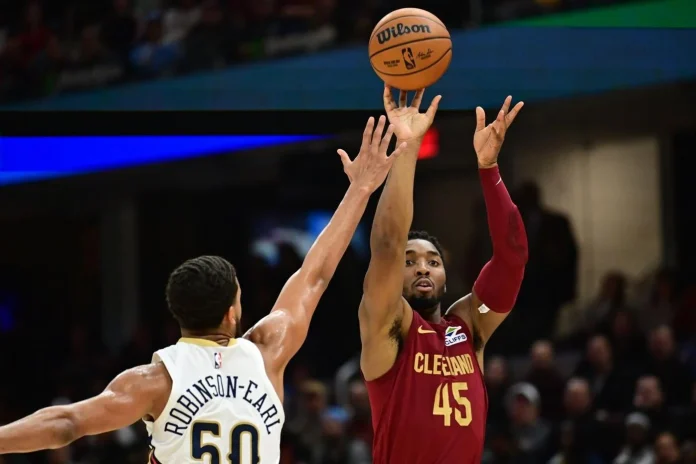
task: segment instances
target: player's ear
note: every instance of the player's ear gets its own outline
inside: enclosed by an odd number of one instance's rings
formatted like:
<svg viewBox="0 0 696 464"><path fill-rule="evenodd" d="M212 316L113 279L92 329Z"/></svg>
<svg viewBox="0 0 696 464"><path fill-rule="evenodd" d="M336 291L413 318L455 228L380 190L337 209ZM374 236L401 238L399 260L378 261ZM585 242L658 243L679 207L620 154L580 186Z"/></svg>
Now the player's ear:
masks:
<svg viewBox="0 0 696 464"><path fill-rule="evenodd" d="M236 314L237 314L235 305L231 305L233 306L230 306L226 314L225 315L223 323L227 326L229 327L233 326L236 322Z"/></svg>

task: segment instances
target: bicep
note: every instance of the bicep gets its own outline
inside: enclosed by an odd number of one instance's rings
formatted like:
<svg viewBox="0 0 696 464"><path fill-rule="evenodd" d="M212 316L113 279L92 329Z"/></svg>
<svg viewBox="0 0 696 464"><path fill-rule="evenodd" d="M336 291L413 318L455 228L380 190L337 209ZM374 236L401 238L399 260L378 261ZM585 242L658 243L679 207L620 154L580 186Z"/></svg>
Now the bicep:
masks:
<svg viewBox="0 0 696 464"><path fill-rule="evenodd" d="M152 414L157 402L157 397L164 394L163 389L166 383L153 372L155 365L137 367L123 372L112 381L101 394L92 398L70 405L67 411L77 436L95 435L119 429L131 425L147 415Z"/></svg>

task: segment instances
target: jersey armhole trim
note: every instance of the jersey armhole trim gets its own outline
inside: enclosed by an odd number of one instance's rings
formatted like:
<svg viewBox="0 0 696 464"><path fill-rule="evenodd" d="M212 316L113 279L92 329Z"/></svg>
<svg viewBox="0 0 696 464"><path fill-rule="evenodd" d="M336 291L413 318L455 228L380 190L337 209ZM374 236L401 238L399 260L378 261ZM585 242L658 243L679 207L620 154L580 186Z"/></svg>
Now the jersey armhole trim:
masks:
<svg viewBox="0 0 696 464"><path fill-rule="evenodd" d="M160 350L153 355L152 364L162 363L165 368L172 381L172 386L166 403L162 411L158 417L150 421L143 419L146 424L152 424L153 428L164 414L173 407L174 400L173 395L175 388L176 380L173 374L174 370L173 362L168 355L164 353Z"/></svg>

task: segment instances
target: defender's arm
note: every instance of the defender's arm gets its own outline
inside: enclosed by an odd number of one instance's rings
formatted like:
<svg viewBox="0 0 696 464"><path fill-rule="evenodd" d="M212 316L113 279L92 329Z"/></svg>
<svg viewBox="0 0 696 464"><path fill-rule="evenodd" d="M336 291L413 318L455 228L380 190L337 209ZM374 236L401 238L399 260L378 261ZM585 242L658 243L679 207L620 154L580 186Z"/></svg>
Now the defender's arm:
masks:
<svg viewBox="0 0 696 464"><path fill-rule="evenodd" d="M268 355L275 372L282 372L287 363L297 352L305 340L313 314L351 240L364 213L370 196L384 181L395 159L400 155L402 148L397 148L391 156L387 157L387 149L393 133L391 125L382 139L386 119L382 118L373 134L374 119L370 118L363 135L363 142L360 153L352 163L343 150L339 151L351 184L329 223L318 237L305 258L302 266L285 284L270 314L250 330L249 335L255 343L272 347Z"/></svg>
<svg viewBox="0 0 696 464"><path fill-rule="evenodd" d="M63 447L84 436L95 435L119 429L131 425L147 415L159 415L166 402L171 386L171 380L165 368L158 364L151 364L130 369L117 376L100 395L72 405L48 407L17 421L0 428L0 454L27 453L45 449L55 449Z"/></svg>

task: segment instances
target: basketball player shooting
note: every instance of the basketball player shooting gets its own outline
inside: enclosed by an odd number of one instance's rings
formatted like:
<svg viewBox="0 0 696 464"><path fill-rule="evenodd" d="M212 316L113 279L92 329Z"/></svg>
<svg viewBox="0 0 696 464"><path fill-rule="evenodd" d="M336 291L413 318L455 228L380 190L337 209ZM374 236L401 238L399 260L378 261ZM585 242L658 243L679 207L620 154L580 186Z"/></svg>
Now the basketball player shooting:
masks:
<svg viewBox="0 0 696 464"><path fill-rule="evenodd" d="M233 266L221 257L204 256L187 261L171 273L166 291L169 309L181 326L182 337L177 344L155 352L151 364L135 367L118 375L100 395L74 404L45 408L23 419L0 428L0 455L60 448L84 436L100 434L128 426L141 419L145 419L151 442L150 463L182 464L205 460L212 463L278 463L280 458L280 434L284 419L282 406L284 369L306 338L310 321L319 301L345 252L364 212L370 195L383 183L394 161L404 149L400 146L388 157L387 150L394 129L391 124L384 134L385 119L382 115L375 131L373 117L368 120L358 156L352 162L345 151L338 150L351 183L333 216L308 253L301 267L285 284L271 312L241 337L241 290Z"/></svg>
<svg viewBox="0 0 696 464"><path fill-rule="evenodd" d="M362 343L361 368L367 383L372 412L374 433L373 456L375 464L437 464L450 463L477 464L481 462L487 410L487 398L482 373L484 345L514 305L522 280L527 259L527 240L521 217L500 177L497 160L506 132L523 106L521 101L510 111L511 97L506 99L494 122L486 126L484 109L477 108L474 142L494 253L477 278L472 293L455 302L442 317L440 302L447 286L443 252L437 240L425 232L409 232L413 215L413 190L417 156L422 138L432 123L439 96L425 115L418 112L424 91L418 91L409 107L406 93L401 92L398 104L393 101L391 88L384 89L384 106L399 142L406 143L405 154L394 164L380 198L371 233L371 259L364 283L364 294L359 310L360 331Z"/></svg>

